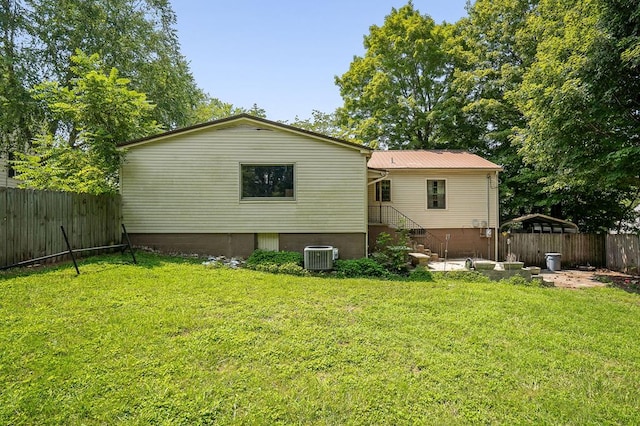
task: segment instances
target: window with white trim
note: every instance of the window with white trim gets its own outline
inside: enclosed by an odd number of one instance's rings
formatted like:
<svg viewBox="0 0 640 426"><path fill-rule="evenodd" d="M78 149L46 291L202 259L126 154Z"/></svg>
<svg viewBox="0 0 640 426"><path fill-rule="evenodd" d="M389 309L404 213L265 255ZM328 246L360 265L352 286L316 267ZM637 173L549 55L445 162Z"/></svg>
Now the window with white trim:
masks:
<svg viewBox="0 0 640 426"><path fill-rule="evenodd" d="M380 202L391 202L391 180L385 180L379 181L375 183L375 201Z"/></svg>
<svg viewBox="0 0 640 426"><path fill-rule="evenodd" d="M241 200L295 200L294 183L294 164L241 164Z"/></svg>
<svg viewBox="0 0 640 426"><path fill-rule="evenodd" d="M427 209L446 209L446 180L442 179L427 179Z"/></svg>

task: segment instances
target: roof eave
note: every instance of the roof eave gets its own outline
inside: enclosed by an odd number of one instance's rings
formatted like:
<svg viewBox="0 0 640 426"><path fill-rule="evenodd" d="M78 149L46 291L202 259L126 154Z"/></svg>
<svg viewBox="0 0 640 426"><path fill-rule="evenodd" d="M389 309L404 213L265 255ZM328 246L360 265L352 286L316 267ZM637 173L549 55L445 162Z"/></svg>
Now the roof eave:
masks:
<svg viewBox="0 0 640 426"><path fill-rule="evenodd" d="M117 145L117 150L123 150L148 143L155 142L178 135L186 134L208 128L222 127L223 125L232 123L236 121L245 121L252 122L274 129L284 130L320 140L327 141L353 149L358 149L362 154L369 155L375 150L368 147L340 139L288 125L257 117L247 114L240 114L234 116L198 124L178 129L171 130L163 133L133 140L124 142Z"/></svg>
<svg viewBox="0 0 640 426"><path fill-rule="evenodd" d="M494 171L498 172L503 171L503 167L393 167L379 168L369 167L370 169L381 170L385 170L392 171L390 170L407 171L471 171Z"/></svg>

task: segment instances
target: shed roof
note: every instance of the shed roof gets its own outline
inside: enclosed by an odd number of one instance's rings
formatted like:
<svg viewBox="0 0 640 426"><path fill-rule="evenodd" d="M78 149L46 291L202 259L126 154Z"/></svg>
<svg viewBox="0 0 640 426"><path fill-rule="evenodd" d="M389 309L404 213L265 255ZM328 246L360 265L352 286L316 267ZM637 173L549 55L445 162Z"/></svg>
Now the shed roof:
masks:
<svg viewBox="0 0 640 426"><path fill-rule="evenodd" d="M579 232L578 226L572 222L542 214L529 214L505 222L500 226L500 230L517 226L521 227L524 232L555 233L575 233Z"/></svg>
<svg viewBox="0 0 640 426"><path fill-rule="evenodd" d="M234 116L198 124L165 132L159 134L133 140L120 142L117 147L120 149L128 148L168 138L177 135L185 134L196 131L207 129L222 129L245 124L251 124L256 125L266 130L274 130L276 129L307 136L350 148L359 150L363 153L369 154L373 150L369 147L303 129L246 114L240 114Z"/></svg>
<svg viewBox="0 0 640 426"><path fill-rule="evenodd" d="M503 169L498 165L477 155L464 151L440 150L392 150L388 151L374 151L367 167L379 169L471 169L499 171Z"/></svg>

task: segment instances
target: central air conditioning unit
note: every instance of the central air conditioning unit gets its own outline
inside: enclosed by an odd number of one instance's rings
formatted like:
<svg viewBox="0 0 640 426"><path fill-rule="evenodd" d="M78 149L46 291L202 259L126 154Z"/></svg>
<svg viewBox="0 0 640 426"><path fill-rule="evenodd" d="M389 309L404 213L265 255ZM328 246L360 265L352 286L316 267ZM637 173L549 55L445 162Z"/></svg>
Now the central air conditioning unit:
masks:
<svg viewBox="0 0 640 426"><path fill-rule="evenodd" d="M304 268L313 271L333 270L334 250L333 246L307 246L304 250Z"/></svg>

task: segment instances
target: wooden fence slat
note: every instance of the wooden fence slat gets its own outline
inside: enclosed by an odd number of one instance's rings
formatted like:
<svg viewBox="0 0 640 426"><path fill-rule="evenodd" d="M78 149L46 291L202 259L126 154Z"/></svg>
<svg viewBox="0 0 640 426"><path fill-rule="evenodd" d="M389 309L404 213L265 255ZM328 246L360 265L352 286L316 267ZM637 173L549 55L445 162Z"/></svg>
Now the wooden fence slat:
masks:
<svg viewBox="0 0 640 426"><path fill-rule="evenodd" d="M605 235L589 234L542 234L538 233L524 234L515 233L507 236L500 235L499 246L500 250L499 255L500 260L504 260L509 252L528 265L546 267L545 253L561 253L561 264L567 266L589 265L601 267L606 265L606 252ZM506 244L509 239L511 244Z"/></svg>
<svg viewBox="0 0 640 426"><path fill-rule="evenodd" d="M112 245L120 242L121 203L119 195L109 195L97 196L48 191L36 191L2 187L0 191L0 266L12 264L27 260L65 251L66 246L60 228L61 224L69 231L72 247L83 248ZM50 261L62 260L58 258Z"/></svg>
<svg viewBox="0 0 640 426"><path fill-rule="evenodd" d="M15 237L16 211L15 211L19 200L17 199L18 195L15 191L8 190L8 199L7 204L8 208L7 217L7 249L8 263L14 263L16 256L16 249L14 235Z"/></svg>
<svg viewBox="0 0 640 426"><path fill-rule="evenodd" d="M607 268L627 273L640 274L640 235L616 234L618 235L608 235L606 243L607 245Z"/></svg>
<svg viewBox="0 0 640 426"><path fill-rule="evenodd" d="M0 188L0 264L8 264L7 245L7 211L8 213L7 201L8 193L7 188Z"/></svg>
<svg viewBox="0 0 640 426"><path fill-rule="evenodd" d="M573 234L512 234L507 237L501 235L499 242L499 260L504 260L509 252L513 253L518 259L528 265L533 265L545 267L545 253L554 252L561 253L561 262L563 266L569 267L581 265L589 265L599 267L607 267L608 269L631 273L639 273L640 263L640 236L636 235ZM507 245L507 239L511 240L511 244Z"/></svg>

